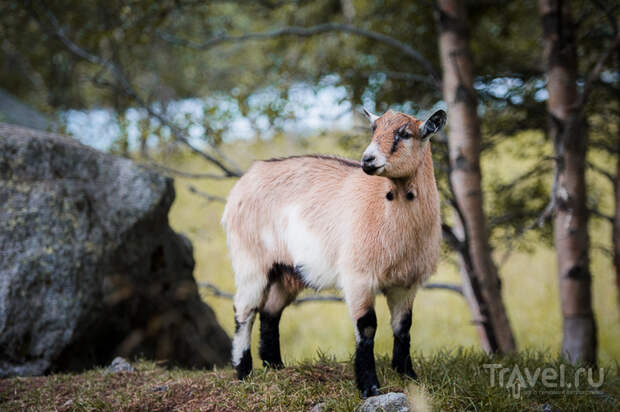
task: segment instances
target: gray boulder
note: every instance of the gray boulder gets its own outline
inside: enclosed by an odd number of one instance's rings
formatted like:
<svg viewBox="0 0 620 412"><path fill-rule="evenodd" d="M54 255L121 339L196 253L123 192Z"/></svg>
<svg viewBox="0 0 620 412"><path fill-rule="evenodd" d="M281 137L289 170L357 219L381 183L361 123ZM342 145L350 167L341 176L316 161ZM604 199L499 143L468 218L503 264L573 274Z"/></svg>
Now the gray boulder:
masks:
<svg viewBox="0 0 620 412"><path fill-rule="evenodd" d="M194 262L191 242L170 228L167 215L174 198L173 181L122 158L107 155L82 145L69 138L0 123L0 376L33 375L59 370L76 370L109 364L115 356L161 359L187 367L207 368L229 363L230 339L218 324L213 312L200 298L193 275Z"/></svg>
<svg viewBox="0 0 620 412"><path fill-rule="evenodd" d="M401 393L390 392L386 394L370 397L365 400L356 410L356 412L409 412L409 405L408 400L405 394Z"/></svg>

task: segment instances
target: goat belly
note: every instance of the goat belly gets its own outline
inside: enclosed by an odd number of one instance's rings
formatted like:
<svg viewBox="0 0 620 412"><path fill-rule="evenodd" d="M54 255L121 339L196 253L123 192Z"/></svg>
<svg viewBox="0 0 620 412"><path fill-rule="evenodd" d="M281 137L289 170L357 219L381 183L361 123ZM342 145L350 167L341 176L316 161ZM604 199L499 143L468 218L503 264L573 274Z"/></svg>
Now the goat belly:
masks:
<svg viewBox="0 0 620 412"><path fill-rule="evenodd" d="M329 240L325 238L326 234L316 230L317 227L312 225L310 221L304 219L301 206L291 203L284 208L283 213L286 223L283 236L288 253L295 267L306 285L315 289L319 290L338 286L338 273L333 261L334 251L329 250Z"/></svg>

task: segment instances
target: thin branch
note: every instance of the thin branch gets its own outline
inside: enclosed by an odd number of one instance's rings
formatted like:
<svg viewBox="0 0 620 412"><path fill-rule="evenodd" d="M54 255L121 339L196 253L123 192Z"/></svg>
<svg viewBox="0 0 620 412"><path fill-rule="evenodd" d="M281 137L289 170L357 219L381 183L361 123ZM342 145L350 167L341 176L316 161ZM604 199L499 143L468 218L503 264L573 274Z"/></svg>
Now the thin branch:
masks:
<svg viewBox="0 0 620 412"><path fill-rule="evenodd" d="M223 35L211 38L203 42L198 43L185 39L179 38L166 32L160 31L156 33L164 40L172 44L199 50L206 50L225 43L229 43L256 40L263 40L286 36L309 37L331 32L341 32L356 35L376 41L397 49L419 63L433 78L439 86L439 78L438 73L429 60L426 59L421 53L405 43L388 35L364 29L347 24L331 23L325 23L310 27L292 26L265 32L250 33L236 36L232 35Z"/></svg>
<svg viewBox="0 0 620 412"><path fill-rule="evenodd" d="M322 301L325 302L344 302L344 298L340 296L334 295L323 296L319 295L313 295L315 296L310 296L296 299L292 304L294 305L298 305L303 303L312 302Z"/></svg>
<svg viewBox="0 0 620 412"><path fill-rule="evenodd" d="M606 215L595 208L589 208L588 211L591 214L597 217L607 221L612 224L613 224L615 220L613 216Z"/></svg>
<svg viewBox="0 0 620 412"><path fill-rule="evenodd" d="M459 220L463 233L463 240L460 241L452 229L451 232L454 237L458 242L459 247L453 249L464 256L469 254L469 233L466 219L465 218L464 213L458 201L452 179L452 174L454 170L452 166L449 154L450 146L450 141L448 136L443 130L439 135L447 144L445 157L446 172L446 176L449 193L445 193L445 190L440 190L453 208ZM446 228L450 227L446 225L442 225L442 229L446 235ZM453 242L455 246L457 244Z"/></svg>
<svg viewBox="0 0 620 412"><path fill-rule="evenodd" d="M456 195L456 191L452 182L451 175L453 171L452 166L450 165L448 160L449 169L448 170L447 179L449 190L451 194L448 198L448 200L456 212L463 230L464 237L463 241L464 245L469 243L469 233L466 220L462 209L458 202Z"/></svg>
<svg viewBox="0 0 620 412"><path fill-rule="evenodd" d="M208 289L213 295L217 297L221 297L227 299L233 299L234 295L231 293L223 291L217 287L215 285L208 282L197 282L197 287Z"/></svg>
<svg viewBox="0 0 620 412"><path fill-rule="evenodd" d="M168 175L172 176L176 176L193 179L225 180L233 178L237 178L237 176L232 176L219 174L203 173L195 173L187 172L165 166L158 163L152 160L151 163L147 164L146 167L151 167L155 169L159 172Z"/></svg>
<svg viewBox="0 0 620 412"><path fill-rule="evenodd" d="M53 33L63 44L72 53L93 64L101 67L113 73L122 86L128 90L132 90L132 89L126 76L120 68L109 60L104 59L86 50L68 38L64 29L60 24L57 18L43 2L37 0L37 2L43 9L54 31ZM27 1L26 4L32 6L32 1ZM134 94L131 96L137 98L137 95ZM29 10L34 13L34 8ZM36 13L34 18L37 18Z"/></svg>
<svg viewBox="0 0 620 412"><path fill-rule="evenodd" d="M616 181L616 176L602 168L591 162L587 161L586 163L587 167L591 168L592 170L605 177L610 181L612 185L615 185Z"/></svg>
<svg viewBox="0 0 620 412"><path fill-rule="evenodd" d="M168 127L177 138L180 141L192 151L212 163L223 171L227 177L240 177L243 173L239 170L230 168L221 161L212 155L201 150L189 142L186 134L181 128L171 122L161 114L153 110L152 107L141 102L140 105L153 117L159 120L163 125Z"/></svg>
<svg viewBox="0 0 620 412"><path fill-rule="evenodd" d="M447 224L442 223L442 230L443 240L456 252L461 252L463 247L463 242L461 242L455 234L452 227Z"/></svg>
<svg viewBox="0 0 620 412"><path fill-rule="evenodd" d="M608 10L602 2L598 0L591 0L605 15L611 27L614 34L618 34L618 25L616 21L616 16L613 15L612 11Z"/></svg>
<svg viewBox="0 0 620 412"><path fill-rule="evenodd" d="M430 283L423 285L424 290L425 289L433 290L435 289L452 291L461 295L464 295L462 287L459 285L448 284L442 283Z"/></svg>
<svg viewBox="0 0 620 412"><path fill-rule="evenodd" d="M234 170L212 155L199 149L190 143L185 132L162 115L156 111L142 99L137 94L124 72L119 65L114 63L86 50L68 37L55 16L42 2L37 1L45 13L53 29L52 34L58 38L67 49L77 56L112 73L117 82L120 84L120 88L115 87L116 90L121 92L134 101L151 116L159 120L163 125L168 127L177 138L181 142L193 151L222 170L228 177L237 177L241 176L241 171ZM37 14L31 6L30 11L38 20ZM32 6L32 2L28 1L27 4ZM104 72L101 72L97 75L100 77ZM106 84L102 82L99 84Z"/></svg>
<svg viewBox="0 0 620 412"><path fill-rule="evenodd" d="M337 295L314 295L305 297L299 298L292 302L293 305L297 305L309 302L344 302L344 298ZM213 284L208 282L197 282L198 287L207 289L215 296L231 300L235 296L232 293L223 291ZM428 283L423 286L424 289L435 290L445 290L457 293L463 295L462 287L458 285L442 283Z"/></svg>
<svg viewBox="0 0 620 412"><path fill-rule="evenodd" d="M591 8L589 4L586 4L583 8L581 15L576 18L575 23L575 28L578 29L587 21L589 17L593 14L594 9L592 6Z"/></svg>
<svg viewBox="0 0 620 412"><path fill-rule="evenodd" d="M554 158L546 157L529 170L520 175L508 183L502 184L498 187L498 191L502 191L511 190L520 183L533 177L539 176L550 171L550 167L545 161Z"/></svg>
<svg viewBox="0 0 620 412"><path fill-rule="evenodd" d="M400 80L408 82L418 82L426 84L430 86L434 89L438 91L440 90L440 86L437 82L436 79L429 75L424 75L412 73L391 71L389 70L377 70L377 71L358 73L360 72L347 71L345 74L346 77L350 78L356 75L362 75L366 77L379 74L384 74L388 79L395 80Z"/></svg>
<svg viewBox="0 0 620 412"><path fill-rule="evenodd" d="M556 208L557 204L557 195L559 180L559 168L557 164L557 159L556 159L556 164L554 168L552 188L551 192L550 201L536 220L521 233L524 233L532 228L536 225L542 227L547 219L553 214Z"/></svg>
<svg viewBox="0 0 620 412"><path fill-rule="evenodd" d="M614 253L610 248L603 244L597 243L593 243L591 247L593 251L594 250L598 250L609 258L614 260Z"/></svg>
<svg viewBox="0 0 620 412"><path fill-rule="evenodd" d="M553 169L553 180L550 198L549 202L542 210L536 219L535 219L509 239L506 252L505 252L500 260L499 266L503 266L507 262L513 251L516 243L519 240L528 232L537 226L541 228L549 217L554 213L557 205L557 196L559 177L558 157L550 157L550 159L554 160L556 163Z"/></svg>
<svg viewBox="0 0 620 412"><path fill-rule="evenodd" d="M226 199L220 196L214 195L200 190L191 185L187 185L188 188L190 192L199 196L205 199L210 202L213 202L226 203Z"/></svg>
<svg viewBox="0 0 620 412"><path fill-rule="evenodd" d="M593 141L589 142L590 146L599 150L601 150L611 154L620 154L620 148L616 147L613 146L603 141L600 141L596 140L598 141Z"/></svg>
<svg viewBox="0 0 620 412"><path fill-rule="evenodd" d="M576 105L576 108L582 108L587 99L592 88L593 84L599 76L603 68L606 61L612 53L614 51L620 46L620 32L615 37L611 44L608 46L600 57L595 65L585 78L586 79L584 85L583 91Z"/></svg>
<svg viewBox="0 0 620 412"><path fill-rule="evenodd" d="M550 201L536 218L526 226L519 231L508 240L507 249L500 260L499 267L503 266L508 260L514 250L515 244L528 232L537 226L542 227L545 222L555 209L556 205L556 198L553 194L555 191L555 187L552 191L552 195ZM557 184L554 180L554 188Z"/></svg>
<svg viewBox="0 0 620 412"><path fill-rule="evenodd" d="M498 226L507 223L512 222L516 219L524 219L533 218L539 215L533 212L528 212L525 210L518 210L520 211L510 212L502 215L491 217L488 224L490 229L494 229Z"/></svg>

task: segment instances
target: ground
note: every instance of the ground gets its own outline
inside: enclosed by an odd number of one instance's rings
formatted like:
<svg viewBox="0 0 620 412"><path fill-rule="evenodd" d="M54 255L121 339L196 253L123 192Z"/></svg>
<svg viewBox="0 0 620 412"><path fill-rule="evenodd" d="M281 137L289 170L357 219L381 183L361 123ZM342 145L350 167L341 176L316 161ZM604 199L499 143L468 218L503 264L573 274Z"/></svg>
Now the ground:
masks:
<svg viewBox="0 0 620 412"><path fill-rule="evenodd" d="M414 366L420 377L418 382L403 380L389 369L392 339L387 308L382 295L377 298L378 329L375 349L382 391L406 391L418 410L533 410L538 411L619 410L620 390L618 363L620 356L620 317L611 258L603 251L611 245L609 226L594 223L591 227L594 308L598 324L599 362L605 369L602 386L591 391L583 374L577 393L574 388L575 369L564 365L566 386L551 378L556 387L542 384L543 374L560 374L562 364L557 361L561 342L561 326L554 250L534 237L525 239L530 250L517 249L504 263L502 246L494 251L500 266L504 296L521 354L508 357L487 357L479 352L479 342L467 306L461 296L449 291L420 291L415 303L412 336ZM258 327L254 327L253 348L255 371L248 381L237 382L231 369L215 371L168 369L151 362L138 361L136 373L106 374L103 368L78 374L56 374L43 377L0 380L0 410L49 411L131 410L228 411L262 410L285 411L310 410L316 403L325 402L328 410L353 410L361 401L354 384L350 358L354 345L353 328L345 305L341 303L308 303L286 309L281 324L282 350L287 369L279 371L263 371L257 355ZM223 205L205 200L191 193L187 185L225 197L235 180L211 181L178 178L174 184L178 194L170 215L171 226L190 237L194 246L197 280L213 283L228 293L235 290L223 232L219 224ZM226 149L246 169L252 159L300 153L339 153L355 158L353 154L338 150L335 137L325 136L309 142L284 139L239 143ZM523 135L518 142L511 138L504 143L512 147L501 159L483 159L487 185L523 173L527 165L514 154L537 147L540 136ZM211 295L203 288L203 297L214 309L222 326L231 334L234 327L231 301ZM591 176L591 190L603 212L611 214L613 207L613 190L595 176ZM182 154L169 159L168 165L191 172L215 172L196 157ZM453 256L446 255L432 281L460 283ZM516 394L506 386L512 378L526 385ZM499 384L500 368L505 371L503 385ZM316 355L318 350L328 353L330 357ZM495 383L491 384L491 372L496 372ZM598 382L598 371L594 371L594 380ZM532 389L528 378L536 383Z"/></svg>
<svg viewBox="0 0 620 412"><path fill-rule="evenodd" d="M276 371L259 368L245 381L236 381L232 368L217 371L169 369L155 363L142 360L135 363L137 372L110 373L101 368L74 374L54 374L42 377L0 379L0 410L5 411L172 411L309 411L316 403L325 402L326 410L351 411L362 402L353 380L351 361L339 362L320 353L316 359ZM415 411L444 410L515 410L608 411L618 407L620 398L620 380L617 366L604 369L604 374L599 380L599 370L593 372L593 382L597 385L602 379L602 385L595 388L589 385L584 373L576 392L574 387L568 388L565 384L574 382L575 369L540 353L529 352L507 357L490 357L476 351L457 351L450 353L443 351L430 356L414 356L414 367L420 376L417 382L399 377L391 370L387 356L378 359L378 372L383 394L390 391L407 393ZM507 386L516 366L525 379L525 386L517 395ZM564 371L565 385L560 384L560 378L548 382L555 382L556 387L542 384L547 370ZM503 386L499 384L499 367L492 385L490 378L492 364L511 370L503 377ZM528 376L536 376L536 370L540 371L532 388L527 382Z"/></svg>

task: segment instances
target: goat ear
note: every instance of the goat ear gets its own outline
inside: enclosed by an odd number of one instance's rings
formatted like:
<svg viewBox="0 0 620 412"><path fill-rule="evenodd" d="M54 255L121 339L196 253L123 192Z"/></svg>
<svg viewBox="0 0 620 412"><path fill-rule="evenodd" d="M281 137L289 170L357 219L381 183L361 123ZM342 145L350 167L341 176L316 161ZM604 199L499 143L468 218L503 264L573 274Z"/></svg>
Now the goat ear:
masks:
<svg viewBox="0 0 620 412"><path fill-rule="evenodd" d="M371 124L372 124L380 117L370 112L363 107L362 107L361 111L364 116L368 119Z"/></svg>
<svg viewBox="0 0 620 412"><path fill-rule="evenodd" d="M447 113L443 110L437 110L421 125L420 130L420 137L423 139L428 139L432 135L440 131L445 125L447 118Z"/></svg>

